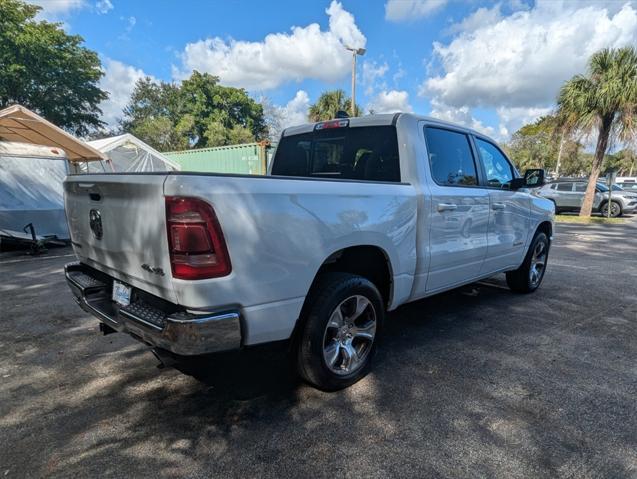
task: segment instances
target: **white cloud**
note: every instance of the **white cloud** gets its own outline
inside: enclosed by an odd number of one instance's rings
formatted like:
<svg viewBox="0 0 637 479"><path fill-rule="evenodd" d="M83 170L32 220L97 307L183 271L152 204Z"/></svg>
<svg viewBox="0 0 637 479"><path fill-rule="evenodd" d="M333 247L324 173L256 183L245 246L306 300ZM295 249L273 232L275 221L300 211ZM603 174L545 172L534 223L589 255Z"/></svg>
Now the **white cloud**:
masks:
<svg viewBox="0 0 637 479"><path fill-rule="evenodd" d="M440 10L448 3L448 0L387 0L385 7L385 19L392 21L407 21L422 18L431 15Z"/></svg>
<svg viewBox="0 0 637 479"><path fill-rule="evenodd" d="M307 117L310 104L309 95L303 90L298 90L293 99L288 102L284 107L280 107L281 115L281 128L284 129L288 127L302 124L308 121Z"/></svg>
<svg viewBox="0 0 637 479"><path fill-rule="evenodd" d="M354 17L342 7L340 3L333 0L326 12L329 17L329 30L322 32L317 22L304 27L292 27L291 33L269 33L262 41L256 42L231 40L226 41L218 37L210 38L187 44L181 56L182 66L178 67L173 66L173 76L179 80L188 76L192 70L206 72L219 76L224 84L254 90L272 89L288 81L300 81L307 78L331 82L341 79L348 74L351 63L351 54L344 49L344 44L357 48L365 47L366 39L355 24Z"/></svg>
<svg viewBox="0 0 637 479"><path fill-rule="evenodd" d="M102 120L111 126L115 125L118 119L122 117L122 112L129 100L132 92L137 81L147 76L142 70L115 60L107 58L104 63L105 76L101 80L100 87L109 92L109 98L99 105L103 112Z"/></svg>
<svg viewBox="0 0 637 479"><path fill-rule="evenodd" d="M461 32L472 32L482 27L494 24L501 20L502 16L501 15L500 4L496 4L491 8L481 7L470 15L466 17L461 21L450 26L447 32L453 34Z"/></svg>
<svg viewBox="0 0 637 479"><path fill-rule="evenodd" d="M473 117L471 109L475 107L495 108L500 120L498 135L507 137L523 124L549 112L554 105L557 94L563 82L576 74L585 72L589 56L603 47L618 47L637 44L637 10L628 4L618 7L617 3L607 5L589 2L540 1L532 8L502 17L499 7L478 10L451 29L459 33L448 44L434 43L434 61L429 64L430 70L437 61L440 71L423 81L418 94L430 98L433 112L453 121L459 121L480 130L480 123Z"/></svg>
<svg viewBox="0 0 637 479"><path fill-rule="evenodd" d="M370 84L378 79L383 77L389 68L387 61L380 65L373 61L364 61L362 67L362 84Z"/></svg>
<svg viewBox="0 0 637 479"><path fill-rule="evenodd" d="M377 86L377 82L385 76L389 68L387 61L380 65L375 61L363 61L362 68L361 82L365 89L366 95L371 95L373 91Z"/></svg>
<svg viewBox="0 0 637 479"><path fill-rule="evenodd" d="M45 18L49 18L69 13L70 11L82 8L86 6L85 0L29 0L29 3L42 7L41 13Z"/></svg>
<svg viewBox="0 0 637 479"><path fill-rule="evenodd" d="M329 22L330 32L345 45L352 48L361 48L365 46L366 42L366 38L358 28L355 23L354 16L343 8L341 3L333 0L326 11L329 17Z"/></svg>
<svg viewBox="0 0 637 479"><path fill-rule="evenodd" d="M114 8L113 3L109 0L100 0L96 2L95 7L98 14L105 14L107 13Z"/></svg>
<svg viewBox="0 0 637 479"><path fill-rule="evenodd" d="M267 97L261 98L260 102L264 108L264 112L269 130L269 136L271 141L278 141L283 130L288 127L304 124L308 121L307 116L310 103L308 94L303 90L299 90L291 100L284 106L273 105Z"/></svg>
<svg viewBox="0 0 637 479"><path fill-rule="evenodd" d="M500 120L499 129L499 135L504 138L508 137L525 124L532 122L542 116L550 114L553 108L549 107L501 107L496 109L496 111Z"/></svg>
<svg viewBox="0 0 637 479"><path fill-rule="evenodd" d="M409 94L405 91L392 90L390 91L382 91L372 100L368 106L368 109L377 113L411 112L414 110L409 103Z"/></svg>
<svg viewBox="0 0 637 479"><path fill-rule="evenodd" d="M492 127L484 125L484 123L474 117L470 108L466 106L460 107L455 107L447 105L435 99L434 98L431 102L432 109L430 114L432 117L447 121L460 124L488 135L493 135L495 131Z"/></svg>
<svg viewBox="0 0 637 479"><path fill-rule="evenodd" d="M443 73L427 79L421 89L421 95L430 95L451 106L485 106L526 107L552 104L562 83L573 75L584 71L589 55L604 47L617 47L637 43L637 12L628 4L612 16L604 8L596 6L574 9L570 3L540 2L536 7L528 11L517 12L492 24L483 25L470 32L463 32L447 45L434 43L435 55L442 65Z"/></svg>

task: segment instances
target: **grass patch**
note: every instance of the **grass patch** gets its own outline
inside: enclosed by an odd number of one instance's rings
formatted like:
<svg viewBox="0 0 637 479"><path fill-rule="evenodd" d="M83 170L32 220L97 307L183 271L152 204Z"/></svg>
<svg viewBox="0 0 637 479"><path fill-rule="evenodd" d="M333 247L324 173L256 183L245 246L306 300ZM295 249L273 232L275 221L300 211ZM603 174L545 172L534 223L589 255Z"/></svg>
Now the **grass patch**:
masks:
<svg viewBox="0 0 637 479"><path fill-rule="evenodd" d="M627 222L625 218L610 218L599 216L581 217L577 215L568 215L560 214L555 216L555 221L558 223L565 223L588 224L619 224Z"/></svg>

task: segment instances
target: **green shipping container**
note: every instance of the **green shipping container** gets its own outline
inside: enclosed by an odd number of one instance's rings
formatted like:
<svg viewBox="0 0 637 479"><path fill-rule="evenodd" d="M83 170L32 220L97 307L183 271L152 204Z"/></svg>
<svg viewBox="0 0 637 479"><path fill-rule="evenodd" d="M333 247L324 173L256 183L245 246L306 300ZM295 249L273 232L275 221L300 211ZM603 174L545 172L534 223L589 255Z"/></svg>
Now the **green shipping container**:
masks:
<svg viewBox="0 0 637 479"><path fill-rule="evenodd" d="M163 153L166 157L180 165L183 171L264 175L266 171L270 146L266 141L261 143L254 143L178 151Z"/></svg>

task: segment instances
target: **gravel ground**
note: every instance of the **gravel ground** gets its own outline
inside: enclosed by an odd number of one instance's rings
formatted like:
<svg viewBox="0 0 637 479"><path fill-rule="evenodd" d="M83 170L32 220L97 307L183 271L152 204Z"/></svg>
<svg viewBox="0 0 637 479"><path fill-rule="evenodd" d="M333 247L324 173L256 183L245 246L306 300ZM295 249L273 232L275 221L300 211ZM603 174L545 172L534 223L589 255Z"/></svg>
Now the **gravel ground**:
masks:
<svg viewBox="0 0 637 479"><path fill-rule="evenodd" d="M62 266L72 258L68 249L55 249L39 259L0 254L0 477L283 477L334 476L504 477L637 477L637 220L624 225L559 225L543 288L529 297L509 293L501 276L400 308L390 315L373 373L350 389L329 395L299 383L289 371L283 353L269 349L212 357L189 367L201 380L172 368L159 369L149 349L125 335L100 336L96 322L75 305L63 279Z"/></svg>

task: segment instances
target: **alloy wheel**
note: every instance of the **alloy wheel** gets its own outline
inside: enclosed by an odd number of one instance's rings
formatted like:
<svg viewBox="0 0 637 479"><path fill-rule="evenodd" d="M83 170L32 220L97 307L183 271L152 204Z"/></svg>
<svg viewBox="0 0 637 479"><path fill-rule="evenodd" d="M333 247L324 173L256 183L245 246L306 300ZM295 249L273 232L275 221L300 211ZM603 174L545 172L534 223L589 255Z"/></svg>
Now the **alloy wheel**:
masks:
<svg viewBox="0 0 637 479"><path fill-rule="evenodd" d="M371 301L362 295L353 295L340 302L332 313L325 329L323 341L323 356L325 363L329 370L338 375L348 375L363 367L370 352L376 335L377 323L376 311Z"/></svg>
<svg viewBox="0 0 637 479"><path fill-rule="evenodd" d="M543 241L539 241L534 248L531 260L529 275L530 285L534 287L538 286L542 278L546 266L547 252L547 244Z"/></svg>

